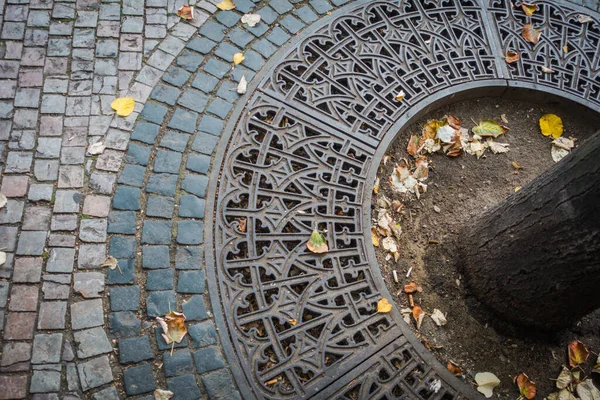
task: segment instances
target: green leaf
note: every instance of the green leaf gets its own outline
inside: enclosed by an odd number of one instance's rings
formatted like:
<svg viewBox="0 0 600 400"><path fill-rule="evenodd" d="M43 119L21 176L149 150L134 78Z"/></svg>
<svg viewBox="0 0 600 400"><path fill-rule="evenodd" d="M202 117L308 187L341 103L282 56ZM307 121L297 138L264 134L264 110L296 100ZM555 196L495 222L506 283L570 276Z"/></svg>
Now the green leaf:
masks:
<svg viewBox="0 0 600 400"><path fill-rule="evenodd" d="M310 251L314 253L324 253L328 252L328 246L325 237L316 229L314 229L308 242L307 246Z"/></svg>
<svg viewBox="0 0 600 400"><path fill-rule="evenodd" d="M482 137L493 137L495 138L505 133L507 129L496 122L492 120L484 120L478 125L472 129L473 133Z"/></svg>

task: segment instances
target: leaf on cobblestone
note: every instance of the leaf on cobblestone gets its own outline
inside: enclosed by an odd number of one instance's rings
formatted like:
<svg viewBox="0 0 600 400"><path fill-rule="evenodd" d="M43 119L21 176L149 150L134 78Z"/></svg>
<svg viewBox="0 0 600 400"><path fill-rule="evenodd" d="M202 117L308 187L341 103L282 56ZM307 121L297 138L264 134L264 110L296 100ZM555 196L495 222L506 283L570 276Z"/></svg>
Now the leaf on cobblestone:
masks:
<svg viewBox="0 0 600 400"><path fill-rule="evenodd" d="M221 10L225 10L225 11L234 9L236 6L234 2L230 0L223 0L223 1L217 4L216 6Z"/></svg>
<svg viewBox="0 0 600 400"><path fill-rule="evenodd" d="M250 27L254 27L255 26L260 22L261 18L261 16L257 14L253 14L249 13L250 14L244 14L241 19L241 22L246 24Z"/></svg>
<svg viewBox="0 0 600 400"><path fill-rule="evenodd" d="M102 154L104 151L106 147L101 141L94 143L88 147L88 148L87 152L91 155L95 155Z"/></svg>
<svg viewBox="0 0 600 400"><path fill-rule="evenodd" d="M174 395L174 393L168 390L156 389L154 392L154 399L157 400L167 400L173 397Z"/></svg>
<svg viewBox="0 0 600 400"><path fill-rule="evenodd" d="M245 60L245 57L243 53L236 53L233 57L233 61L236 66Z"/></svg>
<svg viewBox="0 0 600 400"><path fill-rule="evenodd" d="M118 260L112 256L108 256L105 260L105 261L102 265L102 267L107 267L111 269L112 270L116 270L114 269L118 268L121 274L123 273L118 263Z"/></svg>
<svg viewBox="0 0 600 400"><path fill-rule="evenodd" d="M1 193L0 194L0 209L2 209L7 203L7 199L5 195Z"/></svg>
<svg viewBox="0 0 600 400"><path fill-rule="evenodd" d="M0 266L4 265L6 261L6 253L1 251L0 252Z"/></svg>
<svg viewBox="0 0 600 400"><path fill-rule="evenodd" d="M133 111L135 107L135 100L130 97L125 97L123 98L118 98L114 100L111 104L111 108L114 109L119 116L126 117L130 115Z"/></svg>
<svg viewBox="0 0 600 400"><path fill-rule="evenodd" d="M308 249L314 253L324 253L328 252L328 246L325 237L316 229L314 229L309 240L307 244Z"/></svg>
<svg viewBox="0 0 600 400"><path fill-rule="evenodd" d="M541 31L535 29L532 24L525 24L522 30L522 35L525 40L533 44L537 44L538 43L541 36Z"/></svg>
<svg viewBox="0 0 600 400"><path fill-rule="evenodd" d="M237 87L237 93L241 95L245 94L247 90L247 82L244 75L241 78L239 83Z"/></svg>
<svg viewBox="0 0 600 400"><path fill-rule="evenodd" d="M513 51L507 51L505 58L506 62L510 64L511 63L513 63L519 60L520 56L521 55L517 52Z"/></svg>
<svg viewBox="0 0 600 400"><path fill-rule="evenodd" d="M185 5L180 7L177 13L177 16L181 17L183 19L188 20L192 20L194 17L194 6Z"/></svg>
<svg viewBox="0 0 600 400"><path fill-rule="evenodd" d="M527 16L532 16L535 11L537 11L538 7L538 6L534 4L524 3L522 5L523 12L524 11Z"/></svg>
<svg viewBox="0 0 600 400"><path fill-rule="evenodd" d="M165 315L164 319L160 317L156 318L160 325L163 330L162 336L167 344L172 344L171 352L171 356L172 355L175 343L181 343L181 342L187 333L187 330L185 326L185 314L172 311Z"/></svg>

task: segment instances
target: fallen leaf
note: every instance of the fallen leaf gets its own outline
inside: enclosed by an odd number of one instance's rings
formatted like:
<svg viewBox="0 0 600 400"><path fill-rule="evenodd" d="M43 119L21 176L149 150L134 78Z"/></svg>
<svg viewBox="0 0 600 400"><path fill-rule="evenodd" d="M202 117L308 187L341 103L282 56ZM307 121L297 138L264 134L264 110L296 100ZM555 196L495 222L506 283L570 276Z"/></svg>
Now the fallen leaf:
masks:
<svg viewBox="0 0 600 400"><path fill-rule="evenodd" d="M124 117L129 116L133 111L135 107L135 100L130 97L125 97L123 98L118 98L114 100L111 104L111 108L116 111L117 115Z"/></svg>
<svg viewBox="0 0 600 400"><path fill-rule="evenodd" d="M423 128L422 133L422 138L425 139L434 139L436 136L438 129L443 126L446 125L446 121L436 120L431 120L426 123Z"/></svg>
<svg viewBox="0 0 600 400"><path fill-rule="evenodd" d="M103 142L98 141L98 142L91 144L88 148L87 152L91 155L95 155L102 154L106 148L106 147L103 143Z"/></svg>
<svg viewBox="0 0 600 400"><path fill-rule="evenodd" d="M551 136L555 139L563 135L563 124L562 120L559 116L552 114L545 114L540 118L539 122L541 133L545 136Z"/></svg>
<svg viewBox="0 0 600 400"><path fill-rule="evenodd" d="M562 48L562 50L566 53L570 52L569 51L569 49L568 45L564 45Z"/></svg>
<svg viewBox="0 0 600 400"><path fill-rule="evenodd" d="M552 69L544 66L541 66L542 73L543 72L549 74L553 74L556 72Z"/></svg>
<svg viewBox="0 0 600 400"><path fill-rule="evenodd" d="M515 169L516 170L522 169L522 167L516 162L514 161L511 163L512 165Z"/></svg>
<svg viewBox="0 0 600 400"><path fill-rule="evenodd" d="M442 326L447 324L447 320L444 314L438 309L434 309L431 315L432 320L434 321L437 326Z"/></svg>
<svg viewBox="0 0 600 400"><path fill-rule="evenodd" d="M188 20L192 20L194 17L194 6L185 5L180 7L177 13L177 16L181 17L183 19Z"/></svg>
<svg viewBox="0 0 600 400"><path fill-rule="evenodd" d="M476 126L472 129L473 133L482 137L493 137L495 138L505 133L507 129L493 120L483 120L480 124Z"/></svg>
<svg viewBox="0 0 600 400"><path fill-rule="evenodd" d="M568 155L573 147L575 146L575 142L571 139L563 137L559 137L552 142L552 146L551 153L552 159L556 162L558 162Z"/></svg>
<svg viewBox="0 0 600 400"><path fill-rule="evenodd" d="M556 387L559 389L564 389L569 386L572 382L572 377L571 373L568 368L567 369L564 365L561 372L556 380Z"/></svg>
<svg viewBox="0 0 600 400"><path fill-rule="evenodd" d="M497 387L500 383L500 380L492 373L486 372L481 373L477 373L475 376L475 380L478 386L477 390L481 393L487 398L491 398L493 394L493 389Z"/></svg>
<svg viewBox="0 0 600 400"><path fill-rule="evenodd" d="M118 268L122 275L122 271L118 263L118 261L115 257L111 256L107 256L104 263L100 266L109 268L112 270L116 270L114 269Z"/></svg>
<svg viewBox="0 0 600 400"><path fill-rule="evenodd" d="M279 379L275 378L270 380L264 383L268 386L273 385L279 381L277 380Z"/></svg>
<svg viewBox="0 0 600 400"><path fill-rule="evenodd" d="M375 227L371 227L372 237L372 243L374 247L379 247L380 243L380 237L378 232L376 228Z"/></svg>
<svg viewBox="0 0 600 400"><path fill-rule="evenodd" d="M254 27L255 26L260 22L261 18L262 17L258 14L254 14L248 13L250 14L244 14L241 19L241 22L246 24L250 27Z"/></svg>
<svg viewBox="0 0 600 400"><path fill-rule="evenodd" d="M581 14L580 14L576 16L578 17L577 18L579 22L580 23L585 23L592 22L593 20L590 16Z"/></svg>
<svg viewBox="0 0 600 400"><path fill-rule="evenodd" d="M525 24L522 30L522 35L525 40L531 43L536 44L538 43L541 36L541 31L534 29L533 25L531 24Z"/></svg>
<svg viewBox="0 0 600 400"><path fill-rule="evenodd" d="M373 192L374 194L378 194L379 193L380 185L380 179L381 178L377 177L375 183L373 187Z"/></svg>
<svg viewBox="0 0 600 400"><path fill-rule="evenodd" d="M534 12L538 9L538 6L534 4L522 3L522 8L526 15L527 16L532 16Z"/></svg>
<svg viewBox="0 0 600 400"><path fill-rule="evenodd" d="M397 244L395 239L391 237L387 237L382 240L382 248L393 255L396 261L398 261L397 260L399 256Z"/></svg>
<svg viewBox="0 0 600 400"><path fill-rule="evenodd" d="M445 143L452 143L453 140L456 134L456 130L449 125L445 125L437 129L435 138L440 140Z"/></svg>
<svg viewBox="0 0 600 400"><path fill-rule="evenodd" d="M576 391L578 395L580 400L600 400L600 391L596 388L591 379L586 379L576 386Z"/></svg>
<svg viewBox="0 0 600 400"><path fill-rule="evenodd" d="M163 331L161 335L167 344L172 344L171 355L173 351L175 343L181 343L181 342L187 333L187 330L185 326L185 314L172 311L165 315L164 319L160 317L156 318L160 325Z"/></svg>
<svg viewBox="0 0 600 400"><path fill-rule="evenodd" d="M489 149L495 154L500 154L507 153L509 150L509 146L511 146L507 143L500 143L496 142L490 138L488 138L487 143Z"/></svg>
<svg viewBox="0 0 600 400"><path fill-rule="evenodd" d="M174 396L174 393L168 390L156 389L154 392L154 399L157 400L167 400Z"/></svg>
<svg viewBox="0 0 600 400"><path fill-rule="evenodd" d="M510 64L515 62L519 60L520 58L520 53L513 51L507 51L505 58L506 62Z"/></svg>
<svg viewBox="0 0 600 400"><path fill-rule="evenodd" d="M416 292L421 292L423 291L422 287L417 285L414 281L411 281L411 282L403 287L403 291L408 294L412 294Z"/></svg>
<svg viewBox="0 0 600 400"><path fill-rule="evenodd" d="M429 385L429 390L435 392L433 393L438 393L442 386L442 384L441 380L437 379L434 379Z"/></svg>
<svg viewBox="0 0 600 400"><path fill-rule="evenodd" d="M291 324L289 325L296 326L297 324L297 320L295 319L290 319L288 322Z"/></svg>
<svg viewBox="0 0 600 400"><path fill-rule="evenodd" d="M233 2L232 0L223 0L223 1L217 4L216 6L221 10L225 10L225 11L234 9L236 6Z"/></svg>
<svg viewBox="0 0 600 400"><path fill-rule="evenodd" d="M407 147L407 151L411 156L416 157L418 154L420 139L418 136L413 134L410 138Z"/></svg>
<svg viewBox="0 0 600 400"><path fill-rule="evenodd" d="M247 91L247 82L244 75L241 78L236 90L237 90L237 93L241 95L245 94Z"/></svg>
<svg viewBox="0 0 600 400"><path fill-rule="evenodd" d="M428 179L429 163L426 157L421 157L415 161L416 168L412 175L414 179L416 179L420 181L424 181Z"/></svg>
<svg viewBox="0 0 600 400"><path fill-rule="evenodd" d="M423 320L426 314L419 305L415 305L412 309L412 313L413 317L416 321L417 329L420 329Z"/></svg>
<svg viewBox="0 0 600 400"><path fill-rule="evenodd" d="M7 203L7 199L5 195L1 193L0 194L0 209L2 209Z"/></svg>
<svg viewBox="0 0 600 400"><path fill-rule="evenodd" d="M593 367L592 372L595 373L600 373L600 355L599 355L596 361L596 363Z"/></svg>
<svg viewBox="0 0 600 400"><path fill-rule="evenodd" d="M0 251L0 266L4 265L6 261L6 253L2 251Z"/></svg>
<svg viewBox="0 0 600 400"><path fill-rule="evenodd" d="M377 306L377 312L380 313L390 313L393 308L393 307L386 298L383 298L378 301Z"/></svg>
<svg viewBox="0 0 600 400"><path fill-rule="evenodd" d="M536 386L534 382L530 380L526 374L522 373L517 376L515 380L519 388L520 394L525 398L529 400L533 399L536 395Z"/></svg>
<svg viewBox="0 0 600 400"><path fill-rule="evenodd" d="M239 218L238 231L242 233L245 233L247 228L247 218Z"/></svg>
<svg viewBox="0 0 600 400"><path fill-rule="evenodd" d="M308 242L307 243L307 247L311 252L319 254L320 253L324 253L328 252L328 246L325 237L316 229L314 229Z"/></svg>
<svg viewBox="0 0 600 400"><path fill-rule="evenodd" d="M522 186L518 186L514 188L514 192L517 192L521 190L522 188Z"/></svg>
<svg viewBox="0 0 600 400"><path fill-rule="evenodd" d="M380 209L378 215L378 220L377 218L378 227L380 231L383 235L387 236L391 236L392 234L392 227L394 222L392 218L389 214L385 209Z"/></svg>
<svg viewBox="0 0 600 400"><path fill-rule="evenodd" d="M402 101L405 97L405 92L403 90L399 90L401 91L395 96L395 100L398 101Z"/></svg>
<svg viewBox="0 0 600 400"><path fill-rule="evenodd" d="M505 114L502 114L501 117L502 122L506 124L510 123L509 122L507 119Z"/></svg>
<svg viewBox="0 0 600 400"><path fill-rule="evenodd" d="M245 57L243 53L236 53L235 55L234 53L233 60L234 64L237 65L244 61L245 59Z"/></svg>
<svg viewBox="0 0 600 400"><path fill-rule="evenodd" d="M569 364L571 367L575 367L586 362L589 352L583 343L577 340L575 340L568 345L568 350Z"/></svg>
<svg viewBox="0 0 600 400"><path fill-rule="evenodd" d="M447 368L449 372L456 376L461 376L463 372L462 369L462 368L452 361L449 361L447 364Z"/></svg>

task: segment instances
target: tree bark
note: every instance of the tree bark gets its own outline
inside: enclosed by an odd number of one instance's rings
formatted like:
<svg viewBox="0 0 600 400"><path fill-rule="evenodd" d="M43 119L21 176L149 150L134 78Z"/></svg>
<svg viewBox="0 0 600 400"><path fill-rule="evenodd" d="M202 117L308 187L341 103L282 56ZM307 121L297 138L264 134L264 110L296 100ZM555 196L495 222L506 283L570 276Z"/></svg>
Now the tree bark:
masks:
<svg viewBox="0 0 600 400"><path fill-rule="evenodd" d="M479 300L504 319L523 326L548 330L569 326L590 312L600 307L600 131L562 160L519 191L511 195L497 207L487 212L463 230L460 244L463 267L469 286Z"/></svg>

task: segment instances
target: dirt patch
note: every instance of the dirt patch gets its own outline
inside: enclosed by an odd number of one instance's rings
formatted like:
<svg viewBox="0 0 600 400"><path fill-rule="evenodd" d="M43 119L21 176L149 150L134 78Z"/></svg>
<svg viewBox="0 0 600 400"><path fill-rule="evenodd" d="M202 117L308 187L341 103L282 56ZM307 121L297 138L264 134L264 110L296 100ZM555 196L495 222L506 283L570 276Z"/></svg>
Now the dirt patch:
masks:
<svg viewBox="0 0 600 400"><path fill-rule="evenodd" d="M457 253L455 245L462 227L489 208L500 202L518 187L525 185L555 163L551 156L551 139L540 135L538 120L544 113L555 113L563 118L566 137L574 136L579 144L600 128L600 118L588 112L583 116L571 107L559 104L541 107L535 104L495 98L484 98L454 104L433 112L400 132L386 154L392 157L380 167L378 175L381 181L379 194L373 196L372 217L376 220L379 209L378 200L384 196L391 201L402 200L403 196L392 190L389 179L397 162L403 158L410 159L406 149L410 134L420 134L423 125L429 120L451 115L461 120L464 128L472 128L476 122L491 118L500 121L501 113L505 115L510 131L496 140L511 145L507 154L493 154L488 150L482 159L466 154L453 158L438 154L429 157L431 161L427 191L420 200L404 201L405 206L400 213L390 210L391 216L401 224L400 257L397 263L380 247L376 249L378 262L390 291L400 308L409 307L408 298L402 291L402 286L413 280L423 287L423 292L415 295L414 299L429 315L437 308L447 315L448 324L437 328L430 317L425 318L419 332L412 321L411 325L417 334L428 344L441 347L433 352L444 365L451 359L464 370L463 379L471 383L476 372L492 372L500 378L501 384L496 391L498 398L518 398L518 391L512 379L522 371L536 382L540 399L555 391L554 382L550 380L558 375L561 365L566 364L566 346L572 339L579 339L595 352L600 352L600 311L590 314L570 329L550 334L515 331L508 325L498 320L465 290L464 282L457 269ZM585 368L587 373L596 356L591 355ZM393 281L392 270L396 270L400 279L398 284ZM516 175L513 161L522 167ZM405 276L412 267L410 279Z"/></svg>

